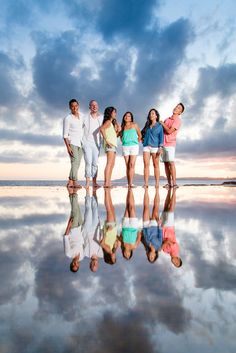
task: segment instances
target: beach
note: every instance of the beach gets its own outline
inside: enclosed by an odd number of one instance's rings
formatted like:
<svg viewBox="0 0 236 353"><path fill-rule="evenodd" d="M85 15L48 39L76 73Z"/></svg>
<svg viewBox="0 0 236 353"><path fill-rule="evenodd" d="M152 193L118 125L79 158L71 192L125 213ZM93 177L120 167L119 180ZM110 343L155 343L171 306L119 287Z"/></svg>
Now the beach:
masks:
<svg viewBox="0 0 236 353"><path fill-rule="evenodd" d="M88 258L83 258L78 273L71 273L69 269L70 260L65 256L63 246L63 236L71 210L67 188L61 186L6 186L0 188L1 214L1 310L2 317L1 328L5 351L15 351L19 341L22 346L32 347L33 351L38 347L51 347L60 344L60 351L68 351L68 342L63 339L65 331L72 336L78 345L82 345L93 351L95 343L100 340L102 346L107 338L103 333L107 326L114 326L109 335L114 345L119 345L120 337L125 337L125 332L134 332L130 337L132 346L136 346L140 335L145 335L149 341L162 346L162 352L169 352L169 342L177 348L175 352L186 352L186 348L191 344L191 352L199 352L199 337L201 337L201 351L209 352L233 351L234 341L234 311L236 278L235 273L235 245L234 238L236 222L235 218L236 192L234 187L211 186L197 187L180 187L176 192L176 206L174 212L176 238L178 242L183 265L179 268L174 267L168 254L160 252L157 261L153 264L148 263L142 243L135 251L130 262L124 259L120 250L117 253L117 262L112 266L99 259L99 269L95 274L90 271ZM127 188L118 186L111 190L111 197L114 206L119 232L125 207ZM133 190L136 212L141 227L142 221L144 189L139 186ZM98 213L101 227L106 219L106 211L104 203L104 188L97 190ZM86 190L82 189L77 192L78 203L84 219L85 213ZM161 187L159 193L160 198L159 213L163 211L167 190ZM150 187L148 191L151 209L156 188ZM86 338L92 330L95 341L88 342Z"/></svg>

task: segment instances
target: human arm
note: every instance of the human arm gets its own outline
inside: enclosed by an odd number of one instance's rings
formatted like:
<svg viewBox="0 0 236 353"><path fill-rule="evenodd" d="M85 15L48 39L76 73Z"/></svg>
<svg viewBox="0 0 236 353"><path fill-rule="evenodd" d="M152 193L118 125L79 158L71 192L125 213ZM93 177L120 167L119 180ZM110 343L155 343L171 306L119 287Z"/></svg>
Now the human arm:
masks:
<svg viewBox="0 0 236 353"><path fill-rule="evenodd" d="M100 128L100 132L105 142L108 147L112 146L113 145L109 143L106 138L106 133L105 129L106 131L107 127L108 129L111 123L108 119Z"/></svg>
<svg viewBox="0 0 236 353"><path fill-rule="evenodd" d="M68 221L67 226L65 231L65 235L67 235L67 237L71 229L73 221L73 217L70 217Z"/></svg>
<svg viewBox="0 0 236 353"><path fill-rule="evenodd" d="M135 242L135 247L136 249L139 245L141 241L142 236L142 232L140 231L139 230L137 237L136 244Z"/></svg>
<svg viewBox="0 0 236 353"><path fill-rule="evenodd" d="M156 157L160 156L161 154L162 156L163 151L164 135L163 128L160 124L159 126L158 129L158 150L156 154Z"/></svg>
<svg viewBox="0 0 236 353"><path fill-rule="evenodd" d="M137 132L138 136L138 141L141 142L142 142L142 135L139 127L136 123L135 125L135 128Z"/></svg>
<svg viewBox="0 0 236 353"><path fill-rule="evenodd" d="M73 152L71 146L70 147L69 135L70 119L70 118L68 115L63 121L63 136L64 142L66 146L68 154L71 156L73 156Z"/></svg>
<svg viewBox="0 0 236 353"><path fill-rule="evenodd" d="M160 124L161 124L163 128L165 133L167 134L171 134L172 133L176 130L178 130L173 126L169 127L165 124L166 123L161 121Z"/></svg>
<svg viewBox="0 0 236 353"><path fill-rule="evenodd" d="M73 157L73 150L72 149L69 141L68 138L64 138L64 140L67 150L68 154L72 157Z"/></svg>

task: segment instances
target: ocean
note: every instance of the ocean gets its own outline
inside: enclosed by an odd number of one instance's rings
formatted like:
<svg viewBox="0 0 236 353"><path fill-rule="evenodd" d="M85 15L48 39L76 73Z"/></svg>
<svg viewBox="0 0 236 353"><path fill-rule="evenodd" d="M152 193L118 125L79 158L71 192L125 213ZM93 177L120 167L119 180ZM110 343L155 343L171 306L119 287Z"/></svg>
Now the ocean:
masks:
<svg viewBox="0 0 236 353"><path fill-rule="evenodd" d="M66 184L66 180L0 180L0 187L4 187L8 186L10 187L17 186L21 187L30 186L44 186L42 187L48 186L52 187L65 186ZM236 184L236 178L228 179L218 178L220 179L196 178L177 178L178 185L185 186L199 186L220 185L224 185L223 183L227 183L226 185L231 185ZM125 186L128 184L124 178L119 180L113 180L112 183L115 186ZM139 177L134 180L134 184L137 186L142 186L143 184L142 178ZM149 185L151 186L155 184L153 177L150 177L150 181ZM160 183L161 186L166 184L166 180L161 178ZM78 182L83 185L86 183L83 179ZM101 185L103 184L103 179L97 182Z"/></svg>

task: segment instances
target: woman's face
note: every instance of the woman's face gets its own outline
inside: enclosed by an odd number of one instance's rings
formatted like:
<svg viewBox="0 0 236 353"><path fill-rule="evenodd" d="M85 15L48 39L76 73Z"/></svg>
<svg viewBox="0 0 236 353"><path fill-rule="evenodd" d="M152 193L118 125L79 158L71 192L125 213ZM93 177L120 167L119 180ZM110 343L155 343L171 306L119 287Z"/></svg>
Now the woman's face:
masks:
<svg viewBox="0 0 236 353"><path fill-rule="evenodd" d="M150 115L149 114L150 119L152 122L157 121L157 116L155 111L153 110L151 110Z"/></svg>
<svg viewBox="0 0 236 353"><path fill-rule="evenodd" d="M116 110L114 109L111 114L111 120L116 119Z"/></svg>
<svg viewBox="0 0 236 353"><path fill-rule="evenodd" d="M127 122L132 122L132 118L130 113L127 113L124 118L124 121Z"/></svg>
<svg viewBox="0 0 236 353"><path fill-rule="evenodd" d="M148 257L150 262L153 262L154 261L156 256L155 252L149 252Z"/></svg>

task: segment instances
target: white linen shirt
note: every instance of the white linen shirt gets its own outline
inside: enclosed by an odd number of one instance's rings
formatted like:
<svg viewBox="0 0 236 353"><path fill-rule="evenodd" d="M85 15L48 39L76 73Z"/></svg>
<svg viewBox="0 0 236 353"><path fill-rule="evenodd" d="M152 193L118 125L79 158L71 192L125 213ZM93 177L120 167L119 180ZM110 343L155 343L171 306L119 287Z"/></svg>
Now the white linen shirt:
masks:
<svg viewBox="0 0 236 353"><path fill-rule="evenodd" d="M73 114L70 114L64 118L63 123L63 138L68 138L69 142L73 145L81 148L83 136L83 126L84 120L80 113L79 118L74 116Z"/></svg>
<svg viewBox="0 0 236 353"><path fill-rule="evenodd" d="M102 114L101 116L100 114L97 118L93 118L89 113L84 119L84 128L83 145L86 145L86 143L95 143L99 149L101 142L100 127L102 126L103 118Z"/></svg>
<svg viewBox="0 0 236 353"><path fill-rule="evenodd" d="M73 258L79 254L80 254L79 262L80 261L84 258L84 239L82 235L82 227L80 226L78 227L72 228L68 235L65 235L63 236L64 240L64 247L65 255L70 258Z"/></svg>

